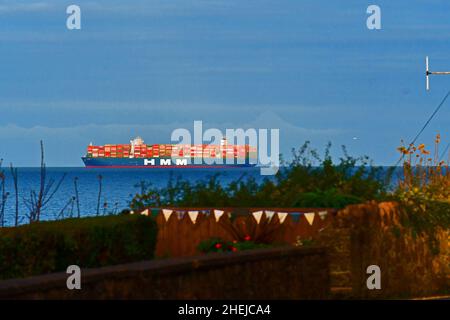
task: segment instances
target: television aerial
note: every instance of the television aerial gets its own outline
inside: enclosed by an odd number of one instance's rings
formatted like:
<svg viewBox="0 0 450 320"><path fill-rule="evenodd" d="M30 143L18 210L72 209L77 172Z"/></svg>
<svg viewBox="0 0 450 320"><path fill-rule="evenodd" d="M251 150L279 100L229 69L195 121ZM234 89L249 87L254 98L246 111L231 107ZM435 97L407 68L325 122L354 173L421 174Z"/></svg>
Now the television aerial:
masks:
<svg viewBox="0 0 450 320"><path fill-rule="evenodd" d="M430 71L429 68L429 58L427 55L425 60L426 64L426 90L429 91L430 89L430 81L429 76L432 75L450 75L450 71Z"/></svg>

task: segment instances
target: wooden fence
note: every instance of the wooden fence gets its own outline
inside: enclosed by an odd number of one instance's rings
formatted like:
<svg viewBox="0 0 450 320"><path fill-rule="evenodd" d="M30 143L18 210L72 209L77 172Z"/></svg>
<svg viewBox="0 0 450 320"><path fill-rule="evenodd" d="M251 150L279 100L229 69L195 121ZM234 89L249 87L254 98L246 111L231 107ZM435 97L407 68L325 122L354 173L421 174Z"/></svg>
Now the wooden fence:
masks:
<svg viewBox="0 0 450 320"><path fill-rule="evenodd" d="M212 238L220 238L227 241L242 240L247 236L256 241L261 242L287 244L293 244L301 240L313 238L329 225L337 211L333 209L321 208L317 209L301 208L191 208L149 208L139 213L142 214L155 216L159 228L156 250L156 257L174 257L187 256L199 254L197 248L200 242Z"/></svg>

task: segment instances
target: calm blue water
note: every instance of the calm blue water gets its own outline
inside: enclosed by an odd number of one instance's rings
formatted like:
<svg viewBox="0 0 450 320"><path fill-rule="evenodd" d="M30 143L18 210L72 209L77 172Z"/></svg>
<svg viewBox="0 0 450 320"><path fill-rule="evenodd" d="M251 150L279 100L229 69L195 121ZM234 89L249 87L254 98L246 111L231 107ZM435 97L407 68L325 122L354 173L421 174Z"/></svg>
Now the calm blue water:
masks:
<svg viewBox="0 0 450 320"><path fill-rule="evenodd" d="M219 180L223 185L239 178L244 174L248 177L254 177L258 183L269 177L260 175L260 168L207 169L97 169L75 168L47 168L47 180L54 179L56 184L63 174L67 174L61 186L51 200L44 208L41 215L41 220L50 220L55 219L68 202L75 196L74 179L78 178L80 212L81 216L95 215L96 213L99 184L98 176L102 174L102 195L100 204L100 213L103 213L103 204L107 203L106 212L117 212L129 207L129 202L135 194L140 192L141 188L139 184L143 181L152 183L153 186L160 187L166 186L171 175L175 178L179 177L192 182L204 179L219 173ZM39 191L40 168L18 168L19 184L19 206L22 219L21 224L29 221L25 216L29 211L25 204L24 198L29 199L31 190ZM4 168L6 175L6 191L10 193L6 204L5 215L6 226L14 224L15 204L15 196L12 177L8 168ZM68 217L72 211L74 217L78 214L75 202L72 210L71 205L66 208L64 216Z"/></svg>
<svg viewBox="0 0 450 320"><path fill-rule="evenodd" d="M75 168L47 168L47 179L55 179L55 185L63 174L67 173L65 179L55 195L44 209L41 215L41 220L50 220L56 217L75 194L74 178L78 178L78 183L80 210L81 216L95 215L96 211L99 186L98 176L102 174L102 193L100 211L103 212L103 204L107 202L107 212L119 211L129 206L129 202L135 194L140 191L140 186L135 186L142 181L150 182L155 186L161 187L166 186L171 174L174 178L178 177L193 182L201 179L205 179L215 174L220 173L219 179L223 185L244 175L256 177L257 181L262 181L265 177L260 175L260 168L232 168L224 170L210 169L176 169L172 170L166 169L97 169ZM40 168L18 168L19 186L19 198L20 212L22 216L29 211L25 205L23 198L29 198L30 190L39 191ZM15 212L15 195L12 178L8 169L4 167L6 175L6 188L10 195L7 200L5 212L6 225L13 224ZM65 211L65 216L70 215L71 207L70 204ZM75 204L72 212L76 217L77 211ZM26 217L21 223L29 222Z"/></svg>

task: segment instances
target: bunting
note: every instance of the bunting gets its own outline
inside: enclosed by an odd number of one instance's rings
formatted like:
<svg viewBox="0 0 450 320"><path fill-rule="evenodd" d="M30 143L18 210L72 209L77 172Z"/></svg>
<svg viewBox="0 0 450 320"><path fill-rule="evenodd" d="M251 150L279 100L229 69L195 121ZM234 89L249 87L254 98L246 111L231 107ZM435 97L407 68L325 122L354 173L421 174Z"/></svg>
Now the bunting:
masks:
<svg viewBox="0 0 450 320"><path fill-rule="evenodd" d="M278 212L277 215L279 219L281 225L284 222L288 215L288 213L284 212Z"/></svg>
<svg viewBox="0 0 450 320"><path fill-rule="evenodd" d="M263 214L263 211L255 211L257 212L253 212L252 214L258 224L259 224Z"/></svg>
<svg viewBox="0 0 450 320"><path fill-rule="evenodd" d="M312 225L314 220L315 214L314 212L309 212L311 213L304 213L304 215L309 224Z"/></svg>
<svg viewBox="0 0 450 320"><path fill-rule="evenodd" d="M267 211L266 209L265 213L268 220L270 221L273 217L275 213L274 211Z"/></svg>
<svg viewBox="0 0 450 320"><path fill-rule="evenodd" d="M199 211L188 211L188 214L192 222L195 224L199 214Z"/></svg>
<svg viewBox="0 0 450 320"><path fill-rule="evenodd" d="M216 222L218 222L223 214L224 214L224 211L220 210L214 210L214 215Z"/></svg>
<svg viewBox="0 0 450 320"><path fill-rule="evenodd" d="M168 221L173 212L173 210L166 209L162 209L162 212L166 222Z"/></svg>
<svg viewBox="0 0 450 320"><path fill-rule="evenodd" d="M325 220L326 217L328 213L327 211L322 211L318 212L319 217L323 220Z"/></svg>
<svg viewBox="0 0 450 320"><path fill-rule="evenodd" d="M180 220L183 219L185 212L181 211L177 211L176 214L177 214L177 218Z"/></svg>

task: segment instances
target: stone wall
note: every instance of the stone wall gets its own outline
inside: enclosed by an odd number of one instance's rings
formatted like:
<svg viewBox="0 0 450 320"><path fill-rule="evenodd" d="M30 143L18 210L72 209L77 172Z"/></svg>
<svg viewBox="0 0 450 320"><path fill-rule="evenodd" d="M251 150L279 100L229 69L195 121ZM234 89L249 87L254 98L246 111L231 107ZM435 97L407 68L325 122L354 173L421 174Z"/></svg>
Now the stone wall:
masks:
<svg viewBox="0 0 450 320"><path fill-rule="evenodd" d="M323 299L329 296L329 281L328 258L324 248L302 248L280 247L280 248L246 251L231 254L223 253L213 254L196 257L157 260L102 268L82 270L82 290L70 290L66 288L67 273L52 274L25 279L14 279L0 282L0 299Z"/></svg>
<svg viewBox="0 0 450 320"><path fill-rule="evenodd" d="M426 236L413 237L410 231L399 224L400 210L397 204L389 202L381 203L372 202L370 203L350 206L338 212L332 224L319 235L318 243L327 247L330 258L330 273L331 293L334 298L390 298L417 297L447 292L449 290L446 278L449 274L449 256L448 231L440 230L438 234L441 246L439 254L433 254ZM366 283L368 276L366 270L369 265L378 265L381 270L381 290L369 290Z"/></svg>

